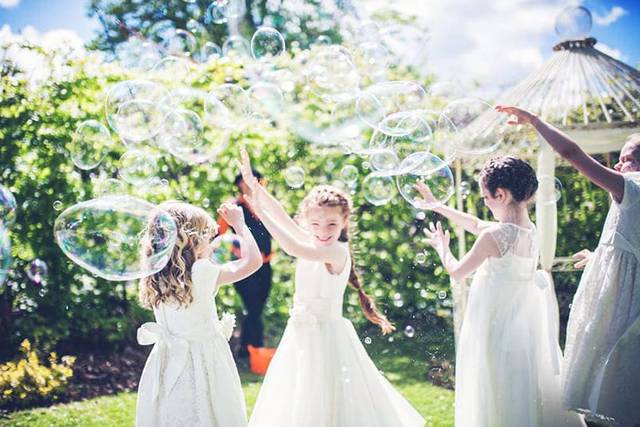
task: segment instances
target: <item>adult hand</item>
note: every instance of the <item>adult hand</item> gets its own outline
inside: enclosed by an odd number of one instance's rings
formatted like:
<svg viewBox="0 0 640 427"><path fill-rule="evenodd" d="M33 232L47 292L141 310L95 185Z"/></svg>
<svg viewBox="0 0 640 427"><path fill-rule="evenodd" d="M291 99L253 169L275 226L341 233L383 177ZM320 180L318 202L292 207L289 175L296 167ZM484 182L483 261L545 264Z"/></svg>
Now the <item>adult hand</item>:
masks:
<svg viewBox="0 0 640 427"><path fill-rule="evenodd" d="M514 125L531 124L533 120L537 118L535 115L525 110L514 106L498 105L494 108L499 112L500 112L512 115L507 121L508 124Z"/></svg>
<svg viewBox="0 0 640 427"><path fill-rule="evenodd" d="M438 221L436 225L434 226L433 222L430 222L428 229L423 229L424 233L427 238L427 243L435 249L441 258L442 258L446 250L449 246L450 240L450 236L449 231L443 231L441 223Z"/></svg>
<svg viewBox="0 0 640 427"><path fill-rule="evenodd" d="M242 177L243 180L250 189L252 193L256 191L260 186L258 179L254 175L251 167L250 158L246 149L242 148L240 152L241 154L241 163L239 164Z"/></svg>
<svg viewBox="0 0 640 427"><path fill-rule="evenodd" d="M584 249L572 255L572 258L578 261L573 265L577 269L583 269L587 265L591 258L593 254L590 250L586 249Z"/></svg>

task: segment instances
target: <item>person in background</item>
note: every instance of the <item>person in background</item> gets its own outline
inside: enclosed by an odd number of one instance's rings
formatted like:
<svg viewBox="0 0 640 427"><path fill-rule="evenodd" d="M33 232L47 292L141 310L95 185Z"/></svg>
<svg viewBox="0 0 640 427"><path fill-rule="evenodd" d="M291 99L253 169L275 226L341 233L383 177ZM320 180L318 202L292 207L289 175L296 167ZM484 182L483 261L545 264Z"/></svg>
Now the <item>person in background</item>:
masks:
<svg viewBox="0 0 640 427"><path fill-rule="evenodd" d="M269 295L272 284L272 271L270 263L272 256L272 238L268 231L241 196L249 190L240 174L235 177L234 183L239 191L239 195L233 202L242 208L245 222L257 243L262 255L262 267L252 275L235 283L234 285L243 302L247 313L242 323L241 330L241 346L237 354L240 357L248 357L248 344L257 347L264 347L262 313ZM224 234L230 227L223 217L218 219L219 235ZM236 257L240 255L240 248L235 246L233 250ZM258 179L262 179L262 175L254 170L254 174Z"/></svg>

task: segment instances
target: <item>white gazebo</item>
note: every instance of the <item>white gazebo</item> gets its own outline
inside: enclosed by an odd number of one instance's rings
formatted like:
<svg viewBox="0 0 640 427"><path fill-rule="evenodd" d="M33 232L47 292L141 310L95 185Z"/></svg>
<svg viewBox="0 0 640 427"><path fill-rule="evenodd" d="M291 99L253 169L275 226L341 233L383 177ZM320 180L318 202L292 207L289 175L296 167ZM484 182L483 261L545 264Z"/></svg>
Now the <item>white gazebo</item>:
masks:
<svg viewBox="0 0 640 427"><path fill-rule="evenodd" d="M542 67L527 77L520 83L497 98L498 103L521 107L538 115L545 120L557 126L570 136L589 154L618 152L629 134L640 131L640 72L624 63L611 57L596 48L596 39L588 36L591 26L591 14L583 7L569 7L556 20L556 32L564 40L553 47L553 54ZM539 140L540 147L537 166L538 176L551 178L541 180L536 210L537 226L540 242L540 262L543 269L550 271L555 258L557 229L557 210L554 196L555 154L545 140ZM466 289L459 287L457 305L456 334L461 323L460 315L466 304ZM504 126L503 118L480 117L478 121L492 120L492 125L496 131Z"/></svg>

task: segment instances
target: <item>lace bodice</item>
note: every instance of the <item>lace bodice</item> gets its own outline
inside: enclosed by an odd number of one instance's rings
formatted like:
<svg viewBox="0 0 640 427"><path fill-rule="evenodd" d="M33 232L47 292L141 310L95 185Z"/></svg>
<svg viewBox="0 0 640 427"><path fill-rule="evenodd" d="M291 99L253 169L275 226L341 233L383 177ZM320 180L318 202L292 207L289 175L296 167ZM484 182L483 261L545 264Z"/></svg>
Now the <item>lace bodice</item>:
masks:
<svg viewBox="0 0 640 427"><path fill-rule="evenodd" d="M538 262L538 247L536 239L536 230L532 223L531 228L525 228L509 223L499 223L491 227L489 232L496 242L500 253L500 257L489 257L482 267L486 273L495 275L502 280L507 281L518 281L531 279L535 273Z"/></svg>

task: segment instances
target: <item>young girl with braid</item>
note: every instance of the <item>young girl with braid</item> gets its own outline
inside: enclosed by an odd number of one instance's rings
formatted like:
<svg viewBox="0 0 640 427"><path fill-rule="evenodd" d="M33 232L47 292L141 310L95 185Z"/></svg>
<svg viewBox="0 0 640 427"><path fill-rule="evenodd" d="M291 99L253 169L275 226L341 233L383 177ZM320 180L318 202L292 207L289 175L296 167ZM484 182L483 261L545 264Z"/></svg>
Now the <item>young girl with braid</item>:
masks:
<svg viewBox="0 0 640 427"><path fill-rule="evenodd" d="M349 215L352 208L350 198L342 191L330 186L319 186L312 189L300 205L301 226L286 213L281 205L253 176L247 153L242 151L242 175L251 192L245 198L273 237L284 251L297 259L294 302L286 329L268 370L254 408L250 423L252 427L291 427L424 426L424 419L391 385L380 373L367 354L350 321L342 317L343 294L348 283L356 290L365 316L380 327L385 334L395 330L387 318L377 310L373 301L365 292L355 271L349 246Z"/></svg>

